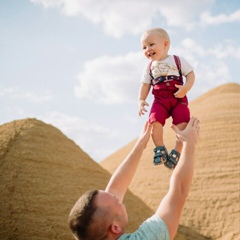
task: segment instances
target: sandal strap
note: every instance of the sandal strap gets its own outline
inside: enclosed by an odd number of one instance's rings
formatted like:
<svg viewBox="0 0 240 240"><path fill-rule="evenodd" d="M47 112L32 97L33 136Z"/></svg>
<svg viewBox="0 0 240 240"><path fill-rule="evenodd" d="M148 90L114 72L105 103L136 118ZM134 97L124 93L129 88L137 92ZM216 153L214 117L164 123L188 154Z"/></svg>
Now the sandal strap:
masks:
<svg viewBox="0 0 240 240"><path fill-rule="evenodd" d="M155 153L154 157L167 157L168 156L168 152L165 146L159 146L157 147L153 150Z"/></svg>
<svg viewBox="0 0 240 240"><path fill-rule="evenodd" d="M171 161L174 165L177 165L178 162L180 157L180 153L173 149L170 153L169 155L169 159L167 160Z"/></svg>
<svg viewBox="0 0 240 240"><path fill-rule="evenodd" d="M166 167L172 170L174 169L178 162L180 157L180 153L173 149L170 153L168 157L168 160L165 164L164 162L165 167Z"/></svg>
<svg viewBox="0 0 240 240"><path fill-rule="evenodd" d="M153 161L155 165L158 165L166 162L168 158L168 152L165 146L159 146L155 148L154 149L153 151L155 152L154 157L154 161Z"/></svg>
<svg viewBox="0 0 240 240"><path fill-rule="evenodd" d="M177 157L179 160L180 157L180 153L178 152L174 149L170 152L170 154L168 155L173 156L171 155L176 155L176 159Z"/></svg>
<svg viewBox="0 0 240 240"><path fill-rule="evenodd" d="M155 150L153 150L155 153L159 151L159 152L164 151L166 152L164 153L168 153L166 147L164 146L159 146L153 149Z"/></svg>

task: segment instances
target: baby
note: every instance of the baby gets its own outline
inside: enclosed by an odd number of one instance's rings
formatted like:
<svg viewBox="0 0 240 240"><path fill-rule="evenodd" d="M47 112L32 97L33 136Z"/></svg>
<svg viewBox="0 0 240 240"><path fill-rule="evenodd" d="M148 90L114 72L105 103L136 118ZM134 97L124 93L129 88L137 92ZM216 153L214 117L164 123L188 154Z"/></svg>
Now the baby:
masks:
<svg viewBox="0 0 240 240"><path fill-rule="evenodd" d="M152 92L154 96L154 99L149 116L149 123L151 123L153 127L152 132L152 138L155 145L154 152L154 159L153 161L155 165L163 164L170 169L174 169L180 157L182 147L182 143L176 139L175 145L169 155L164 143L163 138L163 127L167 118L172 117L173 123L181 130L185 129L190 119L190 112L188 106L187 92L191 89L194 83L195 77L192 66L183 58L173 55L168 55L168 51L170 46L170 39L167 32L160 28L153 28L145 32L141 38L141 42L144 54L150 61L150 62L145 68L141 78L141 85L139 91L139 116L143 115L147 112L146 107L150 105L145 101L149 93L151 86L153 87ZM186 78L185 85L183 81L183 75Z"/></svg>

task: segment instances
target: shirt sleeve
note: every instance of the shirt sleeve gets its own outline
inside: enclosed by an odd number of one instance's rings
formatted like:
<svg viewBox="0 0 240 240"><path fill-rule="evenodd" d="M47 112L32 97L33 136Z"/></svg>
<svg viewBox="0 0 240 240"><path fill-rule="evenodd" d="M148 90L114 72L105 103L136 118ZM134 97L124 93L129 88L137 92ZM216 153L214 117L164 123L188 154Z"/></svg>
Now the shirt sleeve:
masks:
<svg viewBox="0 0 240 240"><path fill-rule="evenodd" d="M153 216L145 221L140 225L139 229L134 232L130 234L124 234L117 240L170 240L168 229L165 223L161 218L156 215L153 215Z"/></svg>
<svg viewBox="0 0 240 240"><path fill-rule="evenodd" d="M193 68L184 58L180 57L181 66L181 70L183 75L184 76L186 77L192 70L193 72Z"/></svg>
<svg viewBox="0 0 240 240"><path fill-rule="evenodd" d="M140 82L142 83L146 83L151 84L151 77L149 73L149 67L150 66L146 65L143 71Z"/></svg>

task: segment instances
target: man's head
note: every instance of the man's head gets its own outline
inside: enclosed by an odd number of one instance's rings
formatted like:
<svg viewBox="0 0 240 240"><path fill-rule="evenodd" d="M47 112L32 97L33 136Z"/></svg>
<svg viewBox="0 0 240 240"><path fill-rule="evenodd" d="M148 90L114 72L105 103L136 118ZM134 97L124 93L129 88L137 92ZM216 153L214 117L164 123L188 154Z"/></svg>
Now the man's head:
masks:
<svg viewBox="0 0 240 240"><path fill-rule="evenodd" d="M142 48L146 57L151 60L162 60L166 58L168 54L168 52L170 45L170 39L168 34L164 29L158 28L153 28L148 30L142 35L141 40Z"/></svg>
<svg viewBox="0 0 240 240"><path fill-rule="evenodd" d="M123 233L128 220L126 210L124 205L118 201L116 197L111 194L104 191L98 190L93 190L85 193L76 203L72 209L69 216L69 225L76 239L93 240L97 240L110 239L115 236L119 236Z"/></svg>

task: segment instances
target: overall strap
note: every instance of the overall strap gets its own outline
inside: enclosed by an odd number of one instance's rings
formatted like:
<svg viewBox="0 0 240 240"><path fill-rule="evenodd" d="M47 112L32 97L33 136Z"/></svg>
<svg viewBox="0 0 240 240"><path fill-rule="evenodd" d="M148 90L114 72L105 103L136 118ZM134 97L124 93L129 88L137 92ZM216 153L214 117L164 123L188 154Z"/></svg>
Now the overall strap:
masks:
<svg viewBox="0 0 240 240"><path fill-rule="evenodd" d="M182 77L181 65L180 58L178 56L174 55L173 56L178 69L180 77Z"/></svg>
<svg viewBox="0 0 240 240"><path fill-rule="evenodd" d="M148 66L148 71L152 81L153 77L151 67L153 61L151 61Z"/></svg>
<svg viewBox="0 0 240 240"><path fill-rule="evenodd" d="M155 79L154 78L152 74L151 66L153 61L151 61L148 65L148 71L151 78L151 85L154 86L155 86L155 85L167 80L177 80L181 82L183 85L183 79L181 69L181 65L180 58L178 56L174 55L173 55L175 63L176 63L179 73L180 77L172 75L168 76L161 76Z"/></svg>

